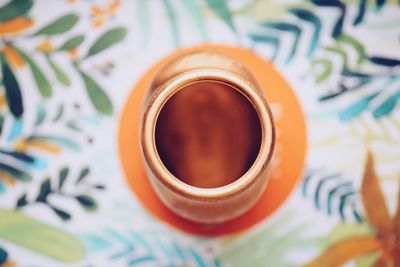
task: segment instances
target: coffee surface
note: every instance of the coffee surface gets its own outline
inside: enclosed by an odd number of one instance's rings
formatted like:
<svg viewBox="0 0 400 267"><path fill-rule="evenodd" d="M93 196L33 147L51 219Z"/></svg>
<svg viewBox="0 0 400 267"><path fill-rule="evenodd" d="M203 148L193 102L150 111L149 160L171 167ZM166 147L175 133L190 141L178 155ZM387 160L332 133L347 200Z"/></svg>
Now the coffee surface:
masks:
<svg viewBox="0 0 400 267"><path fill-rule="evenodd" d="M193 186L204 188L213 188L223 186L233 182L242 176L253 164L259 152L261 141L261 127L258 114L248 99L238 91L228 85L214 81L202 81L187 86L176 93L163 106L157 120L155 135L157 150L162 162L173 175L182 181Z"/></svg>

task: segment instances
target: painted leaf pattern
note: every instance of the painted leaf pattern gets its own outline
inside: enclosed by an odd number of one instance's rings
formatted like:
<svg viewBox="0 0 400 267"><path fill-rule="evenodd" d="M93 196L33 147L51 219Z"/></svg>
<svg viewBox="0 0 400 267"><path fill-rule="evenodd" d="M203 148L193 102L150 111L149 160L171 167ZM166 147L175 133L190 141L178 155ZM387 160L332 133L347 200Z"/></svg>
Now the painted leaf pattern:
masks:
<svg viewBox="0 0 400 267"><path fill-rule="evenodd" d="M283 266L400 266L400 146L400 104L399 3L395 1L347 1L325 0L295 1L226 0L82 1L57 1L50 3L33 0L5 0L0 6L0 266L164 266ZM117 136L120 112L134 85L150 66L177 48L200 44L204 42L240 46L271 62L293 89L301 104L308 124L308 156L303 177L285 204L254 228L236 234L213 238L192 236L165 225L149 214L130 190L118 161ZM281 132L278 119L291 111L277 103L270 103L277 123L277 136L295 136L296 132ZM277 146L275 159L278 163L280 152L291 148ZM278 89L271 83L270 93Z"/></svg>

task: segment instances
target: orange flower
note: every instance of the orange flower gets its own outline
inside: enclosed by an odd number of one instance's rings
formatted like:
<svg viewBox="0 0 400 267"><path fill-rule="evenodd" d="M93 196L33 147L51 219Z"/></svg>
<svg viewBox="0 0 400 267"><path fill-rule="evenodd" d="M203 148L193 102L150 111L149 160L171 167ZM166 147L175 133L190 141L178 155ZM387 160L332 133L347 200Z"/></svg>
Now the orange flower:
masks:
<svg viewBox="0 0 400 267"><path fill-rule="evenodd" d="M8 261L0 265L0 267L15 267L17 266L15 261Z"/></svg>
<svg viewBox="0 0 400 267"><path fill-rule="evenodd" d="M25 64L25 62L18 52L12 47L6 44L3 51L8 62L16 69L18 69L22 68Z"/></svg>
<svg viewBox="0 0 400 267"><path fill-rule="evenodd" d="M54 47L52 43L49 39L46 39L40 43L37 47L37 49L45 53L46 53L50 52L54 50Z"/></svg>
<svg viewBox="0 0 400 267"><path fill-rule="evenodd" d="M5 99L5 95L4 91L0 91L0 109L5 106L6 101Z"/></svg>
<svg viewBox="0 0 400 267"><path fill-rule="evenodd" d="M400 189L396 215L392 218L390 217L380 185L379 180L375 172L372 154L368 152L366 165L363 179L361 187L361 194L366 213L367 219L370 225L376 229L377 235L352 237L339 242L330 247L321 255L304 267L316 267L320 266L329 267L333 267L340 266L357 257L372 252L378 252L380 255L374 266L379 267L391 266L400 267Z"/></svg>
<svg viewBox="0 0 400 267"><path fill-rule="evenodd" d="M74 60L78 58L78 50L75 48L68 50L68 53L71 59Z"/></svg>
<svg viewBox="0 0 400 267"><path fill-rule="evenodd" d="M99 16L101 17L97 17L93 19L92 24L93 28L98 28L104 25L105 20L104 16Z"/></svg>
<svg viewBox="0 0 400 267"><path fill-rule="evenodd" d="M4 36L15 35L26 30L31 27L34 23L34 20L24 17L17 17L13 19L2 23L0 23L0 36Z"/></svg>
<svg viewBox="0 0 400 267"><path fill-rule="evenodd" d="M107 9L110 15L114 15L119 7L120 5L120 1L118 0L116 0L114 1L108 5Z"/></svg>

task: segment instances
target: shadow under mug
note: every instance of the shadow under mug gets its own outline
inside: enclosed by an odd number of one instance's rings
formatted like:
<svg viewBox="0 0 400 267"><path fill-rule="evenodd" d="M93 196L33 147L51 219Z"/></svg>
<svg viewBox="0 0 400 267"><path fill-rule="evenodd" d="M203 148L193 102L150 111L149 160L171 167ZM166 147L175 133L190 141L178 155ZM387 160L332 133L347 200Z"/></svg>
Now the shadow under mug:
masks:
<svg viewBox="0 0 400 267"><path fill-rule="evenodd" d="M166 64L156 75L148 91L141 123L140 141L149 179L161 201L172 211L182 217L195 222L211 224L223 222L240 216L252 207L265 189L267 181L267 174L273 154L275 141L275 131L270 109L255 79L240 63L225 55L214 51L204 51L185 54Z"/></svg>

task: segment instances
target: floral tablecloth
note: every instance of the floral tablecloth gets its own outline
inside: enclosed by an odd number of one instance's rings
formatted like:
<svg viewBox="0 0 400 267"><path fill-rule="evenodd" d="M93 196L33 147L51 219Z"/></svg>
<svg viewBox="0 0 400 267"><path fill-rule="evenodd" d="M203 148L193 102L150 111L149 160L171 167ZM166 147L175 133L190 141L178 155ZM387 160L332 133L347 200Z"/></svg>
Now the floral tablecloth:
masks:
<svg viewBox="0 0 400 267"><path fill-rule="evenodd" d="M1 73L0 96L0 266L275 266L393 266L400 266L400 212L399 207L400 153L400 5L398 1L313 0L309 1L225 0L149 0L62 1L0 0L0 43ZM209 238L196 237L174 229L150 215L142 206L128 186L119 160L117 144L119 118L127 97L142 73L156 62L178 47L189 46L206 42L226 44L249 48L265 59L271 61L296 92L308 122L308 151L304 174L296 188L281 208L256 226L238 234Z"/></svg>

